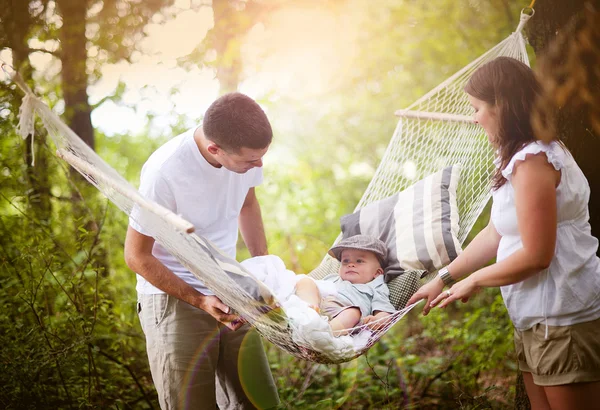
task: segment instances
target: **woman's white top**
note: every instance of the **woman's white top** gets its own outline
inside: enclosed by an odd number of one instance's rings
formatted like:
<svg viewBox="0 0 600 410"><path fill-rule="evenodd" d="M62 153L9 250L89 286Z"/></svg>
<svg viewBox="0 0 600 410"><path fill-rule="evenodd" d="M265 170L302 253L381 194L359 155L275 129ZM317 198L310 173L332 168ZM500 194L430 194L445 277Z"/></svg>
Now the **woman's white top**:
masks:
<svg viewBox="0 0 600 410"><path fill-rule="evenodd" d="M493 192L492 221L497 231L502 236L497 253L497 262L503 260L522 247L515 204L515 192L511 182L513 168L518 161L524 161L528 156L544 152L549 162L557 170L561 171L561 179L556 191L557 211L557 233L555 253L550 267L520 282L500 288L511 319L518 330L526 330L539 323L545 322L546 326L564 326L593 320L600 317L600 261L596 255L598 240L591 235L588 207L590 188L586 178L568 150L556 142L545 144L539 141L531 143L515 154L501 174L508 180L502 187Z"/></svg>

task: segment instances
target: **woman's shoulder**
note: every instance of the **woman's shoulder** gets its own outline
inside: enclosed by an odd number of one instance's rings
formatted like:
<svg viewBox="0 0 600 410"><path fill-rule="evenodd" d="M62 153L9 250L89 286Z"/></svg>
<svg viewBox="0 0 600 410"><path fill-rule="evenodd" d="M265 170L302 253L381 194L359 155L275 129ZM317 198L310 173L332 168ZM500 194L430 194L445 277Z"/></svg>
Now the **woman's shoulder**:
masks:
<svg viewBox="0 0 600 410"><path fill-rule="evenodd" d="M515 167L519 161L525 161L528 156L536 155L542 153L544 153L549 163L557 170L561 170L563 167L565 162L566 148L560 143L556 141L553 141L549 143L545 143L540 141L535 141L526 145L514 154L506 167L502 170L502 174L506 179L510 180Z"/></svg>

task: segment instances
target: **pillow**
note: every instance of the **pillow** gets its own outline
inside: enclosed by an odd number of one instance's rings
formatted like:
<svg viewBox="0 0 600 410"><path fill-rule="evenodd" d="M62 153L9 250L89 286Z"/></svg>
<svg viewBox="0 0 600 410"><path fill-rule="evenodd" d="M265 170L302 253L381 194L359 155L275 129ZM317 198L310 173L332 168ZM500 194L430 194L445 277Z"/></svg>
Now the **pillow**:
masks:
<svg viewBox="0 0 600 410"><path fill-rule="evenodd" d="M385 242L388 248L388 265L385 270L385 280L389 281L405 272L418 270L429 272L435 271L448 264L459 255L462 250L457 237L459 229L459 220L456 193L460 172L460 165L453 165L423 179L402 191L389 197L372 203L351 214L341 217L342 238L360 234L374 235Z"/></svg>

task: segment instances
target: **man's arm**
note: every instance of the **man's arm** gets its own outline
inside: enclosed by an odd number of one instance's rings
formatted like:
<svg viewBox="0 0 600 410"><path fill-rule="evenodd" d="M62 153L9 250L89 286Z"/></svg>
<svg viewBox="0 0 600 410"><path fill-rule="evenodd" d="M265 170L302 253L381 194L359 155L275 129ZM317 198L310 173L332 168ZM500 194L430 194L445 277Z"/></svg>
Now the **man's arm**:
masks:
<svg viewBox="0 0 600 410"><path fill-rule="evenodd" d="M267 255L268 251L266 238L262 219L260 206L257 197L256 197L254 188L250 188L240 212L239 221L240 232L245 243L249 251L252 256L258 256Z"/></svg>
<svg viewBox="0 0 600 410"><path fill-rule="evenodd" d="M232 324L238 317L234 315L227 314L229 307L224 304L215 296L207 296L200 293L172 272L156 258L151 254L154 243L154 238L141 234L131 227L128 227L125 243L124 254L126 263L130 269L142 276L154 286L162 290L166 293L200 309L204 310L216 319L234 330L242 324Z"/></svg>

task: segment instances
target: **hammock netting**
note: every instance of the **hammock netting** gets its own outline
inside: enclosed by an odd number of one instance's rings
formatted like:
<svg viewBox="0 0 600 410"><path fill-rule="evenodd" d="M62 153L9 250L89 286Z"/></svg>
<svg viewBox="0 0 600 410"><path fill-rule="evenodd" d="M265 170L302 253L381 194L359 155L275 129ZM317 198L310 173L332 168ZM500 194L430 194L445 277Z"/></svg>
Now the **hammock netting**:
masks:
<svg viewBox="0 0 600 410"><path fill-rule="evenodd" d="M33 113L37 114L57 148L57 155L64 159L124 212L130 215L135 206L137 217L155 238L201 280L227 305L234 309L265 338L282 349L300 358L321 363L340 363L354 359L365 352L414 306L405 307L406 302L422 283L421 272L407 272L389 283L392 302L399 310L391 316L381 321L381 328L372 332L367 344L359 350L335 357L300 346L294 342L293 328L275 298L266 287L259 289L260 296L247 292L233 276L226 274L227 267L214 256L214 245L193 232L193 226L178 216L141 196L136 189L93 151L14 74L11 78L26 92L20 111L19 134L26 136L33 133L34 125ZM490 198L489 185L493 171L493 152L482 129L472 121L472 109L463 88L473 72L483 64L499 56L513 57L529 65L522 28L530 16L522 12L519 26L510 36L452 76L407 108L396 112L399 119L396 129L382 160L356 209L404 190L422 178L454 164L461 164L462 170L457 195L460 219L459 239L462 244ZM317 279L338 271L340 262L327 255L322 262L310 275ZM359 325L352 333L363 330Z"/></svg>

